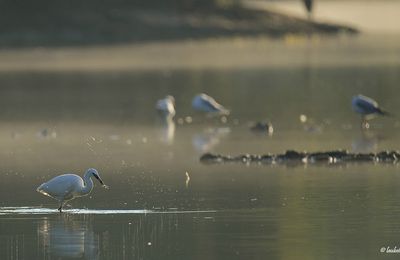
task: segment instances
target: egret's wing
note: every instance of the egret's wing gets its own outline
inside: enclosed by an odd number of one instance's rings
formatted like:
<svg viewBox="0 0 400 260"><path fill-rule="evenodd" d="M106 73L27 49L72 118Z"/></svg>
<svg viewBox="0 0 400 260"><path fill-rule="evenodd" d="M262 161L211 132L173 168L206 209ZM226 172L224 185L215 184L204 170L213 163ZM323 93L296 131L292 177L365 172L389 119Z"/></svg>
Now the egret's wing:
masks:
<svg viewBox="0 0 400 260"><path fill-rule="evenodd" d="M79 176L72 174L65 174L56 177L43 184L39 186L37 190L44 195L49 196L58 200L66 200L71 197L75 187L83 186L83 180Z"/></svg>
<svg viewBox="0 0 400 260"><path fill-rule="evenodd" d="M202 103L205 108L210 111L215 112L219 111L220 110L220 106L215 100L211 99L204 99Z"/></svg>
<svg viewBox="0 0 400 260"><path fill-rule="evenodd" d="M167 109L167 105L165 100L163 98L162 100L158 100L156 104L156 109L161 110L165 110Z"/></svg>
<svg viewBox="0 0 400 260"><path fill-rule="evenodd" d="M202 98L202 103L205 108L206 109L210 112L216 112L227 113L228 111L225 107L220 104L213 98L207 95L203 95Z"/></svg>
<svg viewBox="0 0 400 260"><path fill-rule="evenodd" d="M358 106L360 110L365 111L363 112L367 114L374 113L378 112L379 108L378 107L378 103L375 101L371 99L367 98L357 98L356 103L355 101L356 106Z"/></svg>
<svg viewBox="0 0 400 260"><path fill-rule="evenodd" d="M168 113L172 115L175 115L175 109L172 101L168 99L161 99L163 100L158 100L156 104L156 109L165 113Z"/></svg>

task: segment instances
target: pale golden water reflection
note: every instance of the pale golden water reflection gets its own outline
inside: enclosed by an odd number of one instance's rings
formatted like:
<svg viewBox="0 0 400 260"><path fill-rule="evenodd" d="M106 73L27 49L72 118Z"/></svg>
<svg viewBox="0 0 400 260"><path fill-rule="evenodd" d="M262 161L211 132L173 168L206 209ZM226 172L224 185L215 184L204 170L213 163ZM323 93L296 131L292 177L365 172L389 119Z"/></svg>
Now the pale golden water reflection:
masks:
<svg viewBox="0 0 400 260"><path fill-rule="evenodd" d="M0 259L310 259L384 259L397 256L379 252L381 248L399 246L400 193L398 188L400 181L399 164L390 164L278 165L237 164L203 165L198 161L202 153L210 152L237 155L247 153L280 153L290 149L313 152L337 149L347 149L354 152L373 152L399 149L399 63L393 61L400 52L374 46L374 57L393 57L387 64L380 58L378 64L353 61L345 66L330 64L321 67L316 64L300 61L297 66L218 69L82 72L31 72L17 71L0 73L0 199ZM49 178L65 172L83 173L89 167L97 168L109 191L96 186L90 196L74 200L64 214L56 214L57 202L34 191L36 187ZM359 117L352 112L350 102L352 95L359 93L373 97L385 108L393 113L393 117L375 119L367 132L361 131ZM200 92L209 93L233 112L225 121L194 113L190 107L191 97ZM175 95L177 112L174 123L166 123L158 119L154 109L156 100L168 94ZM272 135L254 134L249 128L254 121L270 121L275 129Z"/></svg>

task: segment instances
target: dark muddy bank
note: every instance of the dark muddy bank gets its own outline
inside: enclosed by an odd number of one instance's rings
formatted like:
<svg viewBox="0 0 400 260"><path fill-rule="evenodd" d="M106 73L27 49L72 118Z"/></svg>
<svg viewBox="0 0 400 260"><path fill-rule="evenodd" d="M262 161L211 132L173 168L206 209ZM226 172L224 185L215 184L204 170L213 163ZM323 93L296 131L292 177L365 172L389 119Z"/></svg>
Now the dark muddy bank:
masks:
<svg viewBox="0 0 400 260"><path fill-rule="evenodd" d="M329 164L352 163L361 163L365 162L374 163L398 163L400 158L400 153L397 151L382 151L378 153L351 153L346 150L339 150L309 153L307 152L301 152L292 150L288 150L284 153L280 154L275 154L253 155L247 154L235 156L215 154L207 153L201 156L200 161L206 164L229 163L255 163L271 165L272 164L291 164L289 165L298 164Z"/></svg>

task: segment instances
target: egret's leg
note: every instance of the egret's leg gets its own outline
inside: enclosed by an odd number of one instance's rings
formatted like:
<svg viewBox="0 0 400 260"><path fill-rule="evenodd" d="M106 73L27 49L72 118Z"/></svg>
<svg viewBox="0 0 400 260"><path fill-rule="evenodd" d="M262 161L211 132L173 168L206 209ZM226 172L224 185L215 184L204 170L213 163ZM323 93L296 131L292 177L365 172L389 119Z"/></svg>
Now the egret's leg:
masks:
<svg viewBox="0 0 400 260"><path fill-rule="evenodd" d="M62 208L65 202L61 201L63 202L60 202L60 205L58 209L60 213L62 212Z"/></svg>
<svg viewBox="0 0 400 260"><path fill-rule="evenodd" d="M362 130L368 130L370 126L365 116L362 116L361 120L362 122L361 121L361 126Z"/></svg>

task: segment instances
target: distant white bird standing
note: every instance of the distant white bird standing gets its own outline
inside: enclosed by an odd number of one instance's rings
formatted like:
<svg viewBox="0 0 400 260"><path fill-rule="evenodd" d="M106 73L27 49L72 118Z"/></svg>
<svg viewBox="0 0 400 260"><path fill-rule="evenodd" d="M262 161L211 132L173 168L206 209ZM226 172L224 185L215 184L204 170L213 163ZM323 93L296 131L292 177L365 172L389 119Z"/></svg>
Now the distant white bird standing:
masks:
<svg viewBox="0 0 400 260"><path fill-rule="evenodd" d="M83 179L79 176L74 174L66 174L60 175L40 185L36 190L44 195L51 197L59 201L60 205L58 209L62 213L62 208L66 202L78 197L89 195L93 188L93 182L91 177L95 177L101 184L105 188L109 188L103 182L98 173L96 169L90 168L85 172Z"/></svg>
<svg viewBox="0 0 400 260"><path fill-rule="evenodd" d="M167 118L172 119L175 115L176 111L175 110L175 100L173 96L169 95L162 99L158 100L156 104L156 108L161 114L161 115L166 117Z"/></svg>
<svg viewBox="0 0 400 260"><path fill-rule="evenodd" d="M381 109L376 101L370 98L363 95L357 95L352 98L352 106L354 111L362 115L362 127L365 128L369 128L369 125L367 121L373 118L377 115L389 115L389 113Z"/></svg>
<svg viewBox="0 0 400 260"><path fill-rule="evenodd" d="M192 106L195 110L212 114L225 115L229 115L230 111L223 106L217 102L216 103L215 99L203 93L199 94L194 97L192 102Z"/></svg>

